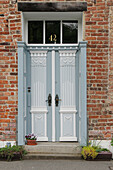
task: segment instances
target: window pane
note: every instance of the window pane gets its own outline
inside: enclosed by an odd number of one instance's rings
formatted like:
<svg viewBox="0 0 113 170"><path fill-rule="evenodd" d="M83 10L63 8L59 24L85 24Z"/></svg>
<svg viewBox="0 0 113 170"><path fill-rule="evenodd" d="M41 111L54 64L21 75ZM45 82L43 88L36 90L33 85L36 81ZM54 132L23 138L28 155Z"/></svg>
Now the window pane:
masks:
<svg viewBox="0 0 113 170"><path fill-rule="evenodd" d="M46 28L45 36L45 40L46 44L49 44L60 43L60 21L46 21L45 24L45 30Z"/></svg>
<svg viewBox="0 0 113 170"><path fill-rule="evenodd" d="M28 21L28 43L31 44L29 43L36 44L42 44L43 42L43 21Z"/></svg>
<svg viewBox="0 0 113 170"><path fill-rule="evenodd" d="M63 31L63 33L62 42L65 43L77 43L78 41L78 22L76 21L64 21L62 22L63 26L62 24L63 29L62 27Z"/></svg>

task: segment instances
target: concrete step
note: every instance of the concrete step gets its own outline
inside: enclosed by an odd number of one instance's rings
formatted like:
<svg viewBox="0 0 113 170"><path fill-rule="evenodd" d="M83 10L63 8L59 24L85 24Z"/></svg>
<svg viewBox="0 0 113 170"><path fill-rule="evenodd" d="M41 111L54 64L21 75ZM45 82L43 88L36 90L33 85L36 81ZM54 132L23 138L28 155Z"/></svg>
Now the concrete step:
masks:
<svg viewBox="0 0 113 170"><path fill-rule="evenodd" d="M49 142L45 143L47 142L42 143L44 142L38 142L38 144L33 146L27 145L24 146L26 150L29 154L80 154L81 152L81 148L79 144L80 143L72 143L66 142L68 143L62 142L63 143L58 142L52 143L53 142L49 143L51 142L47 143Z"/></svg>
<svg viewBox="0 0 113 170"><path fill-rule="evenodd" d="M26 160L42 160L40 159L45 160L43 159L47 160L49 159L56 160L80 160L81 158L81 154L79 153L77 154L29 154L25 155L23 159Z"/></svg>

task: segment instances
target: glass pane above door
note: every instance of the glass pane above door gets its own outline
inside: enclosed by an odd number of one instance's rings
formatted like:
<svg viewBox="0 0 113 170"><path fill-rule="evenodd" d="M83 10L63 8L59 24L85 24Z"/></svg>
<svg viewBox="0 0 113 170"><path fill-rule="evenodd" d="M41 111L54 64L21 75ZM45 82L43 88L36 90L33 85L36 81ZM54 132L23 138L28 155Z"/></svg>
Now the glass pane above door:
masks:
<svg viewBox="0 0 113 170"><path fill-rule="evenodd" d="M43 21L28 21L28 43L31 44L43 44Z"/></svg>
<svg viewBox="0 0 113 170"><path fill-rule="evenodd" d="M59 21L58 20L56 21L28 21L28 44L74 44L78 43L78 21L76 20L71 20L65 21L67 20L61 21L63 20Z"/></svg>
<svg viewBox="0 0 113 170"><path fill-rule="evenodd" d="M70 44L79 42L78 41L78 22L76 21L63 21L62 24L63 35L62 38L62 43L65 43Z"/></svg>
<svg viewBox="0 0 113 170"><path fill-rule="evenodd" d="M46 21L45 24L45 43L48 44L60 44L60 21Z"/></svg>

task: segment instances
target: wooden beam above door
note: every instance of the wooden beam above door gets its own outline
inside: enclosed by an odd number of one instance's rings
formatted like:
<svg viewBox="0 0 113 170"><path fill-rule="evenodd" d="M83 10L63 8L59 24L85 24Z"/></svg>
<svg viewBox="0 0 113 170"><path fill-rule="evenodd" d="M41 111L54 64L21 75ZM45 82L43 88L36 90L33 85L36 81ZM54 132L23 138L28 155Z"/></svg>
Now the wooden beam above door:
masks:
<svg viewBox="0 0 113 170"><path fill-rule="evenodd" d="M87 2L40 2L42 3L38 2L37 3L31 2L18 2L18 11L27 12L78 12L87 11Z"/></svg>

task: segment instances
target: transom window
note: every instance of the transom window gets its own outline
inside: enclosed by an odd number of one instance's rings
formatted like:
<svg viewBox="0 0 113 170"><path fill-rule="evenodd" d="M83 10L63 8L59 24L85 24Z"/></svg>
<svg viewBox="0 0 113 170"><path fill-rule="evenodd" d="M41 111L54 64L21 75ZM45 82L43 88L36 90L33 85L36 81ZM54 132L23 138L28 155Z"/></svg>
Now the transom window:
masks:
<svg viewBox="0 0 113 170"><path fill-rule="evenodd" d="M28 44L73 44L78 43L78 21L74 20L70 21L72 20L66 21L67 20L63 21L28 21Z"/></svg>

